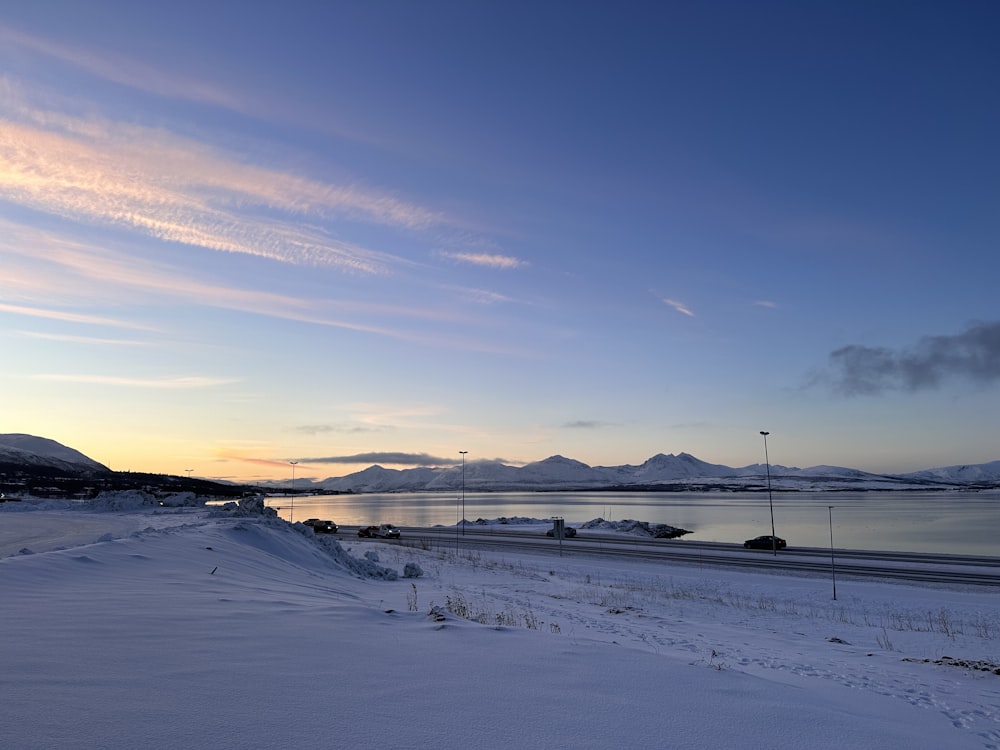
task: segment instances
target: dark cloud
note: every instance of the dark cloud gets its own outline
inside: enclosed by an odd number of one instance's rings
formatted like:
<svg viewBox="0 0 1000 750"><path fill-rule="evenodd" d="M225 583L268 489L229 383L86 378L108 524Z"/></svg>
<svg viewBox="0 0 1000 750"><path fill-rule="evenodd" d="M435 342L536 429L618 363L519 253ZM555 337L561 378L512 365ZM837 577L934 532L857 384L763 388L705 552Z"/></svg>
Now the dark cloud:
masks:
<svg viewBox="0 0 1000 750"><path fill-rule="evenodd" d="M835 391L848 396L875 395L888 391L910 392L937 388L952 379L964 379L985 385L1000 380L1000 322L975 324L958 335L924 337L913 348L896 351L887 348L850 345L833 351L829 357L830 363L828 375L820 379L830 382Z"/></svg>
<svg viewBox="0 0 1000 750"><path fill-rule="evenodd" d="M379 452L371 452L341 456L313 457L304 457L297 460L304 464L383 464L417 466L445 466L454 465L461 462L461 457L444 458L436 457L423 453Z"/></svg>

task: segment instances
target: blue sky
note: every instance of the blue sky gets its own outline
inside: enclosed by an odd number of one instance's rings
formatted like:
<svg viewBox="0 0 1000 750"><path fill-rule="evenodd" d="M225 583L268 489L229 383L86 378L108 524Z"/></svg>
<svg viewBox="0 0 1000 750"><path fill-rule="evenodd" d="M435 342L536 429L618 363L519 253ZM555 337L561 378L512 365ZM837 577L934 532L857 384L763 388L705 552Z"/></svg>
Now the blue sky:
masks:
<svg viewBox="0 0 1000 750"><path fill-rule="evenodd" d="M710 462L741 466L764 460L760 430L769 430L770 459L784 465L834 464L887 472L996 460L1000 392L1000 154L999 7L993 2L709 2L701 3L423 2L147 3L7 2L0 11L0 327L3 430L57 439L118 470L150 471L245 480L297 476L339 476L375 463L395 467L490 459L521 463L560 454L594 465L636 464L657 453L688 452Z"/></svg>

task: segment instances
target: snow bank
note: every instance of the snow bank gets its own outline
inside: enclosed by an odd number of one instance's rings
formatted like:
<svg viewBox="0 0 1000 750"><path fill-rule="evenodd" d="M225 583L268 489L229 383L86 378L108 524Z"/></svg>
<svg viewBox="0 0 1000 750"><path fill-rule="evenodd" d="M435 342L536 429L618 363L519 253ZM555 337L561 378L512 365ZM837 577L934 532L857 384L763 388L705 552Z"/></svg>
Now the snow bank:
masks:
<svg viewBox="0 0 1000 750"><path fill-rule="evenodd" d="M227 502L211 513L214 517L225 516L249 517L258 516L277 518L277 511L265 505L265 495L252 495L241 499L237 502Z"/></svg>
<svg viewBox="0 0 1000 750"><path fill-rule="evenodd" d="M577 529L590 529L658 538L676 538L692 532L665 524L640 521L628 519L620 521L609 521L602 518L597 518L578 525ZM480 518L473 522L465 521L460 525L475 526L509 525L514 526L533 526L542 525L552 527L552 520L526 517L500 517L493 519L486 519Z"/></svg>
<svg viewBox="0 0 1000 750"><path fill-rule="evenodd" d="M551 524L551 520L526 517L499 517L492 519L477 518L475 521L464 520L458 525L471 526L512 525L517 526L526 525L547 524Z"/></svg>
<svg viewBox="0 0 1000 750"><path fill-rule="evenodd" d="M581 529L593 529L618 532L641 536L648 536L656 538L675 538L692 532L687 530L660 523L652 523L628 519L620 521L607 521L602 518L598 518L579 525Z"/></svg>

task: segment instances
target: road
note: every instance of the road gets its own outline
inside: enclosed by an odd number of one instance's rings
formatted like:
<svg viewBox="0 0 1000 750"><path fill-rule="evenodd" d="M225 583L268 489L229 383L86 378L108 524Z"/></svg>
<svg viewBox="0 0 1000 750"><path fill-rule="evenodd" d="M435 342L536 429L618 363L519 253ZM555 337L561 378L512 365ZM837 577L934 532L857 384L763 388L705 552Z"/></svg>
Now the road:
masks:
<svg viewBox="0 0 1000 750"><path fill-rule="evenodd" d="M393 543L463 546L494 549L505 552L521 550L535 554L549 552L554 555L580 555L594 557L619 557L678 563L827 575L834 573L838 577L880 578L955 585L1000 586L1000 558L992 557L833 549L812 548L788 548L775 555L770 551L744 549L741 545L710 542L696 542L679 539L652 539L582 530L576 538L560 541L544 536L544 530L505 529L499 526L465 528L465 534L454 529L403 527L401 540ZM356 527L342 527L341 535L352 538L356 533Z"/></svg>

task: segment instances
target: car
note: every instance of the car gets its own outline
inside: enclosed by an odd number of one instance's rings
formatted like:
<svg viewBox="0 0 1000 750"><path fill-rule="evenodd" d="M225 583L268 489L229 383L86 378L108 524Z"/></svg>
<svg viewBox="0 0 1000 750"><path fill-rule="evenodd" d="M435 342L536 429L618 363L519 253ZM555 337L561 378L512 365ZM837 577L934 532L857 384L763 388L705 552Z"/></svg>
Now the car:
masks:
<svg viewBox="0 0 1000 750"><path fill-rule="evenodd" d="M577 530L573 527L565 526L563 529L564 538L572 538L577 536ZM550 529L546 531L546 536L551 537L555 537L555 529Z"/></svg>
<svg viewBox="0 0 1000 750"><path fill-rule="evenodd" d="M372 538L376 536L376 533L379 527L377 526L368 526L359 528L358 532L358 536L364 538Z"/></svg>
<svg viewBox="0 0 1000 750"><path fill-rule="evenodd" d="M304 521L303 524L312 528L315 533L337 533L339 527L335 523L329 520L322 520L314 518L311 518Z"/></svg>
<svg viewBox="0 0 1000 750"><path fill-rule="evenodd" d="M762 535L744 542L744 547L750 549L762 549L767 550L782 549L786 549L786 541L779 537L768 535Z"/></svg>
<svg viewBox="0 0 1000 750"><path fill-rule="evenodd" d="M391 524L386 523L378 526L373 534L378 538L395 539L399 539L401 535L400 530Z"/></svg>

